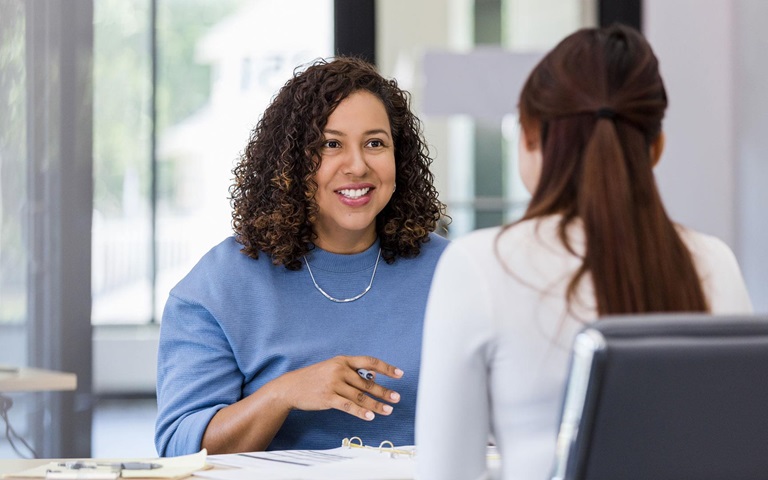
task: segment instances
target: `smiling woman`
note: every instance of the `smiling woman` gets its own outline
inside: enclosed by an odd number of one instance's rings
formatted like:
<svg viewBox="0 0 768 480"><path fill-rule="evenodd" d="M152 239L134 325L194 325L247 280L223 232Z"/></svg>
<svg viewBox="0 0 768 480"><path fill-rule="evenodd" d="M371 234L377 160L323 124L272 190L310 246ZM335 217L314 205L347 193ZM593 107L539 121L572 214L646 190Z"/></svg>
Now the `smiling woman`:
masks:
<svg viewBox="0 0 768 480"><path fill-rule="evenodd" d="M396 444L412 444L423 315L434 267L447 242L433 232L445 210L432 183L431 162L418 120L409 109L409 95L367 63L351 57L313 63L286 83L262 115L236 168L232 196L234 236L214 247L171 292L164 311L158 359L158 415L156 443L160 455L181 455L207 448L210 453L279 449L336 447L343 436L358 435L370 442L392 441ZM373 378L362 378L360 368L374 373Z"/></svg>

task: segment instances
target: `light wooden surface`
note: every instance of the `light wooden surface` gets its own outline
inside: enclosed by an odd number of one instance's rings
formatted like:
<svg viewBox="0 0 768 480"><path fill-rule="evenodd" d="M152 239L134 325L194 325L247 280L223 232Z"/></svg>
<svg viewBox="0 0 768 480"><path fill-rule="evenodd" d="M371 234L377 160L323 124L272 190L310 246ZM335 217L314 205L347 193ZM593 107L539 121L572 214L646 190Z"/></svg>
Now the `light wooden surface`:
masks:
<svg viewBox="0 0 768 480"><path fill-rule="evenodd" d="M0 459L0 477L6 477L14 473L19 472L49 463L51 459Z"/></svg>
<svg viewBox="0 0 768 480"><path fill-rule="evenodd" d="M24 367L16 369L0 366L0 392L17 392L50 391L75 390L77 387L77 379L76 374L32 368L28 368Z"/></svg>
<svg viewBox="0 0 768 480"><path fill-rule="evenodd" d="M125 459L85 459L81 458L75 459L52 459L0 459L0 479L34 480L32 477L21 477L13 475L21 472L45 465L52 462L63 462L75 460L83 460L101 462L114 462L125 461ZM183 475L178 477L174 477L174 480L188 480L193 478L192 475ZM154 476L151 480L169 480L167 479L162 479ZM129 480L140 480L139 478L130 477ZM158 459L157 462L167 461L167 459ZM147 460L151 461L153 459L141 459L142 461ZM226 467L213 467L216 468L228 468Z"/></svg>

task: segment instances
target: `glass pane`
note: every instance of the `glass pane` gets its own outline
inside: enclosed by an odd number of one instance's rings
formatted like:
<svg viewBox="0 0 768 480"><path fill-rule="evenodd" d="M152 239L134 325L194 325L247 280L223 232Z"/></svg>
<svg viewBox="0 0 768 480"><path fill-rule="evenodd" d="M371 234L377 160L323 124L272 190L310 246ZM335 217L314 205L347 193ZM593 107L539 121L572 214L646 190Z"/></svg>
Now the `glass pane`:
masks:
<svg viewBox="0 0 768 480"><path fill-rule="evenodd" d="M448 235L454 237L472 230L513 221L523 213L529 197L517 173L517 147L518 129L514 106L516 92L503 91L504 97L488 99L487 87L497 84L517 84L501 66L496 73L492 67L463 74L459 84L466 85L474 81L474 86L459 92L449 76L433 76L420 83L426 71L422 59L431 54L442 55L439 68L432 64L431 74L470 60L490 55L527 56L550 49L565 36L578 28L595 24L595 1L590 0L424 0L415 3L404 0L389 0L377 3L377 38L382 39L377 54L384 74L395 77L413 93L414 105L419 110L423 98L429 97L434 110L437 95L428 92L444 92L443 105L459 105L454 113L438 107L439 114L419 112L436 159L433 165L437 187L452 219ZM505 113L461 110L469 98L473 105L510 105L510 111ZM465 102L453 102L453 98L463 98ZM519 70L519 76L527 75L527 71Z"/></svg>
<svg viewBox="0 0 768 480"><path fill-rule="evenodd" d="M260 115L274 94L291 76L296 67L319 57L327 57L333 55L333 0L239 1L213 1L161 0L158 16L158 160L159 182L157 235L158 259L156 319L160 316L169 291L206 251L232 233L228 190L234 165Z"/></svg>
<svg viewBox="0 0 768 480"><path fill-rule="evenodd" d="M26 324L28 319L27 300L28 265L26 225L27 193L26 108L25 29L25 16L24 3L17 0L0 0L0 103L3 107L0 113L0 367L28 366ZM14 400L14 406L8 412L8 421L20 436L29 440L29 398L27 394L17 393L6 395ZM6 435L0 435L0 458L14 458L31 454L18 439L11 445ZM0 369L0 376L7 374ZM20 452L14 452L14 444Z"/></svg>
<svg viewBox="0 0 768 480"><path fill-rule="evenodd" d="M211 106L215 86L226 73L209 59L220 48L227 49L227 45L215 45L217 36L227 35L227 23L235 23L239 10L247 3L241 0L214 1L158 0L157 49L158 74L157 89L157 182L158 186L156 235L157 263L155 319L159 321L169 290L205 251L213 245L213 237L223 238L226 233L226 197L227 161L233 157L232 149L222 151L222 143L232 145L232 132L220 131ZM224 97L235 94L249 85L248 69L243 58L242 74L230 85L233 91L223 93ZM240 42L248 38L240 32ZM221 50L218 54L227 56L229 52ZM219 125L226 130L226 123Z"/></svg>
<svg viewBox="0 0 768 480"><path fill-rule="evenodd" d="M147 322L151 317L151 206L150 199L151 107L150 6L149 0L95 0L94 5L94 113L93 117L94 159L94 208L92 242L92 285L93 297L92 320L94 324Z"/></svg>
<svg viewBox="0 0 768 480"><path fill-rule="evenodd" d="M0 104L4 105L0 120L0 332L0 363L21 363L27 358L23 349L27 341L20 340L12 331L23 335L23 326L27 317L27 252L24 215L27 195L26 118L25 21L23 3L15 0L0 0Z"/></svg>
<svg viewBox="0 0 768 480"><path fill-rule="evenodd" d="M546 51L553 47L564 37L579 28L595 26L597 19L596 8L597 0L504 0L501 13L503 25L503 45L507 48L513 50L533 50Z"/></svg>

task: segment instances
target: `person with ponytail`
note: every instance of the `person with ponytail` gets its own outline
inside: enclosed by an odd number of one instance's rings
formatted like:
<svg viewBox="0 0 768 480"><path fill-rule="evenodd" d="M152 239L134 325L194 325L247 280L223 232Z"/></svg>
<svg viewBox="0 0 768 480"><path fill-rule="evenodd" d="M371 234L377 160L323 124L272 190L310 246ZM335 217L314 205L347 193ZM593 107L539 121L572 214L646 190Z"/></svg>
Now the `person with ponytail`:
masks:
<svg viewBox="0 0 768 480"><path fill-rule="evenodd" d="M565 38L534 67L520 94L520 174L532 197L523 218L509 225L475 231L450 243L437 265L427 304L416 415L417 479L486 479L486 445L491 438L500 449L503 479L544 479L550 471L554 455L561 399L566 379L571 343L578 330L602 316L662 312L750 313L753 309L734 253L721 241L672 222L665 210L652 172L665 147L662 123L668 100L654 52L641 34L630 27L617 25L605 28L582 29Z"/></svg>

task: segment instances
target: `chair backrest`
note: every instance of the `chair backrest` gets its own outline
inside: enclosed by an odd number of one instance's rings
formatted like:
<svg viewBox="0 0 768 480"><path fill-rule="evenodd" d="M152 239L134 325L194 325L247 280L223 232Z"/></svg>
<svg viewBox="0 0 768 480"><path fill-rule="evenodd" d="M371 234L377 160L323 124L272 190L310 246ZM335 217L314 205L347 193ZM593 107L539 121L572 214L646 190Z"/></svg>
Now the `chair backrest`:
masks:
<svg viewBox="0 0 768 480"><path fill-rule="evenodd" d="M682 315L639 315L603 319L584 329L575 339L562 413L553 478L559 480L768 479L768 316L717 316L688 314Z"/></svg>

